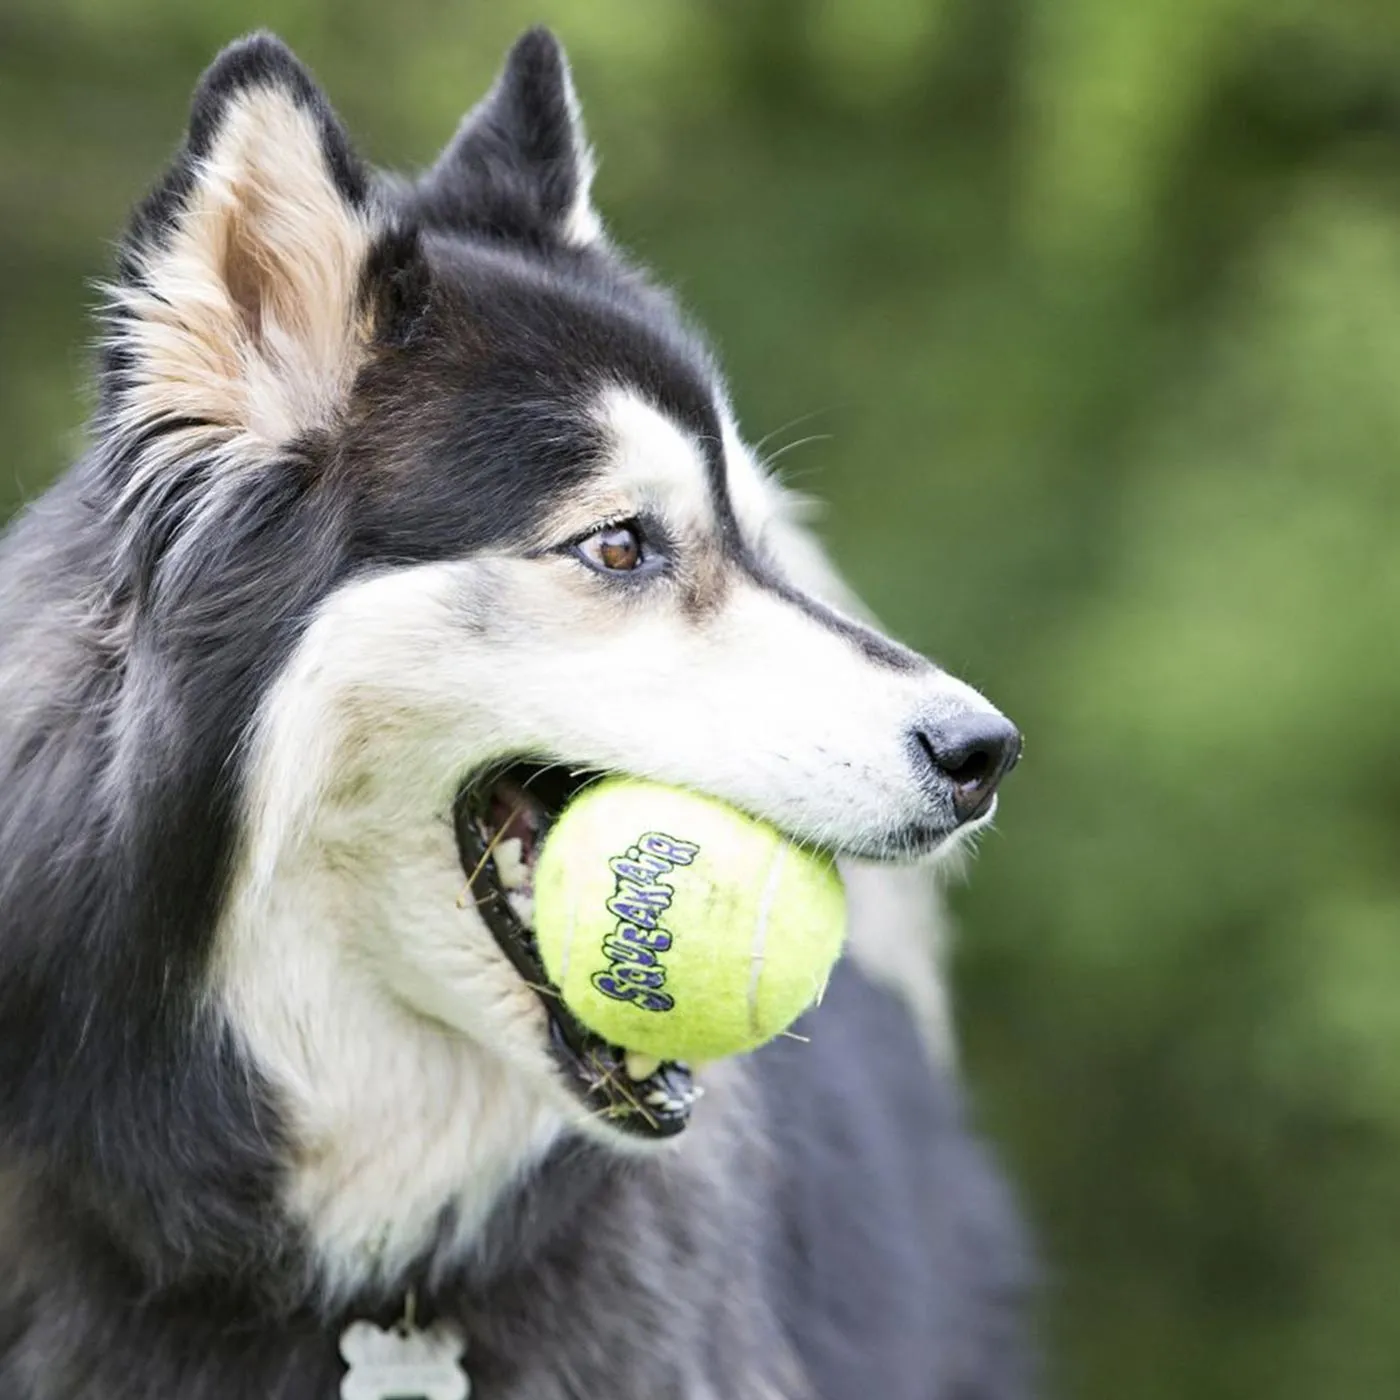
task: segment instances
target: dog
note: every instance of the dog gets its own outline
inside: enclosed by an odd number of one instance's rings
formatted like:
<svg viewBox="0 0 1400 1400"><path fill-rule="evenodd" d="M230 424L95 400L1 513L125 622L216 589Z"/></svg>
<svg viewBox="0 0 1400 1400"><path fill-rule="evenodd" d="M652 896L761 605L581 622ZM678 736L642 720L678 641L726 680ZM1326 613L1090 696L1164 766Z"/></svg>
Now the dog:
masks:
<svg viewBox="0 0 1400 1400"><path fill-rule="evenodd" d="M308 70L272 35L227 47L200 80L182 150L131 220L105 297L96 407L82 460L12 524L0 548L0 1389L6 1400L461 1400L1015 1400L1035 1385L1026 1334L1027 1248L1001 1176L963 1120L947 1045L927 865L986 824L1021 744L1015 727L981 695L881 633L846 590L787 493L743 442L714 359L670 298L614 246L590 200L591 160L564 54L548 31L532 30L426 174L391 178L365 166ZM581 1028L542 981L529 924L530 865L552 818L588 780L619 771L714 795L840 858L851 904L848 953L796 1037L711 1066L639 1063Z"/></svg>

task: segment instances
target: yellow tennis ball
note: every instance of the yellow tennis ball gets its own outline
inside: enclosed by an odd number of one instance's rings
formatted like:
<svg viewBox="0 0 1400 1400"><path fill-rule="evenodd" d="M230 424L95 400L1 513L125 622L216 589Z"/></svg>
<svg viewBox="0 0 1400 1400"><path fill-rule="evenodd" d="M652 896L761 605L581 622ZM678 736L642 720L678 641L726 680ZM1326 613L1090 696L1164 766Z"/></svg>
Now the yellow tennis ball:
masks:
<svg viewBox="0 0 1400 1400"><path fill-rule="evenodd" d="M797 848L774 828L711 798L654 783L618 777L588 788L559 815L538 858L534 882L535 931L543 964L566 1005L583 1025L616 1046L669 1060L706 1062L753 1048L779 1034L819 997L842 947L845 928L844 890L830 859Z"/></svg>

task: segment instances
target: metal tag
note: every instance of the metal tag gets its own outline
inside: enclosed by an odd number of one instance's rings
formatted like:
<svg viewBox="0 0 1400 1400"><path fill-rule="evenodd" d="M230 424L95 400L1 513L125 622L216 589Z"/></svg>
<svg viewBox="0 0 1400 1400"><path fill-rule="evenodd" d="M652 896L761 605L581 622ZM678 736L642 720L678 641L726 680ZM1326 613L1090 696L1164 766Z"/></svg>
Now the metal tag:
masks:
<svg viewBox="0 0 1400 1400"><path fill-rule="evenodd" d="M411 1327L383 1330L368 1321L356 1321L341 1334L339 1352L349 1368L340 1385L340 1400L468 1400L471 1384L460 1361L466 1346L457 1331L444 1323L424 1330Z"/></svg>

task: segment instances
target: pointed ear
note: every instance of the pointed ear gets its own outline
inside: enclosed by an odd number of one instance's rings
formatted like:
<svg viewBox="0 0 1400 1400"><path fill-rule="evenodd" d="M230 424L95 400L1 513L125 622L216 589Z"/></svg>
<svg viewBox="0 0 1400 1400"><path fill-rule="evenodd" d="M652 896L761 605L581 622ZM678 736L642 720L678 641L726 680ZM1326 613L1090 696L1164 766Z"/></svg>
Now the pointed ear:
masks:
<svg viewBox="0 0 1400 1400"><path fill-rule="evenodd" d="M425 225L446 230L475 231L520 241L584 246L601 238L603 228L590 200L593 166L566 57L556 38L543 27L527 31L513 47L491 92L463 121L460 130L420 185L418 211Z"/></svg>
<svg viewBox="0 0 1400 1400"><path fill-rule="evenodd" d="M389 268L371 205L368 177L334 114L308 73L280 41L262 33L228 47L205 74L196 92L186 142L164 180L137 211L123 249L108 315L108 399L118 427L143 435L164 434L170 454L200 445L234 451L240 442L262 452L334 422L376 333L375 319L385 302L366 281L370 265L402 282L401 269ZM391 241L396 259L413 256L401 235Z"/></svg>

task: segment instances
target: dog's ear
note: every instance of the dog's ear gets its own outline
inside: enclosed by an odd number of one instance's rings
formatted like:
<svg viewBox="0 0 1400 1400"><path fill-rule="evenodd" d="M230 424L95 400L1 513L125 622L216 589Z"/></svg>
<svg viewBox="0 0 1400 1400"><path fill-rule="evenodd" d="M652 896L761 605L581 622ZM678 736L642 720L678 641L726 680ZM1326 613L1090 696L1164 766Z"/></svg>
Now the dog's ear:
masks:
<svg viewBox="0 0 1400 1400"><path fill-rule="evenodd" d="M423 295L416 244L373 213L368 173L352 150L341 125L310 75L278 39L262 33L233 44L216 59L197 87L185 143L163 180L137 211L121 252L107 319L107 400L118 426L144 436L162 434L173 455L183 445L231 448L285 443L333 423L375 338L401 336L409 299Z"/></svg>
<svg viewBox="0 0 1400 1400"><path fill-rule="evenodd" d="M451 143L420 185L418 207L424 224L445 230L470 231L532 244L590 245L601 237L602 227L590 199L594 163L585 137L567 59L557 39L543 27L527 31L513 47L491 92L465 119Z"/></svg>

